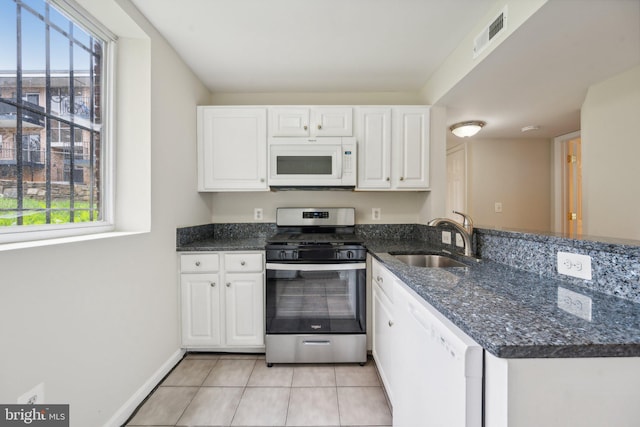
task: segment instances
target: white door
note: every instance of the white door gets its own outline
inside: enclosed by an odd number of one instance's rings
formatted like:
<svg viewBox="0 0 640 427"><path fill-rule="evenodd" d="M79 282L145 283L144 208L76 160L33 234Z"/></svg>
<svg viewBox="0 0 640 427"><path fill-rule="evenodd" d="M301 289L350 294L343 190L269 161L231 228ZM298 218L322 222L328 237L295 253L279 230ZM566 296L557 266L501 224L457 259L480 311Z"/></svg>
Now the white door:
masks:
<svg viewBox="0 0 640 427"><path fill-rule="evenodd" d="M394 110L394 139L393 143L396 148L394 152L396 159L393 164L394 170L392 179L396 187L400 189L428 189L429 185L429 138L430 134L429 111L428 107L402 107Z"/></svg>
<svg viewBox="0 0 640 427"><path fill-rule="evenodd" d="M358 110L357 129L356 137L358 145L358 189L389 189L391 185L391 108L364 107Z"/></svg>
<svg viewBox="0 0 640 427"><path fill-rule="evenodd" d="M181 274L181 290L182 342L183 346L217 346L221 344L220 286L218 274Z"/></svg>
<svg viewBox="0 0 640 427"><path fill-rule="evenodd" d="M467 198L466 173L466 142L447 151L447 193L446 208L447 216L458 221L457 215L452 212L454 210L461 212L467 212L466 202Z"/></svg>
<svg viewBox="0 0 640 427"><path fill-rule="evenodd" d="M226 344L230 346L241 346L246 345L255 346L264 345L264 273L229 273L225 275L226 307Z"/></svg>
<svg viewBox="0 0 640 427"><path fill-rule="evenodd" d="M199 191L237 191L241 190L254 191L267 190L267 142L266 108L242 108L198 107L198 143Z"/></svg>

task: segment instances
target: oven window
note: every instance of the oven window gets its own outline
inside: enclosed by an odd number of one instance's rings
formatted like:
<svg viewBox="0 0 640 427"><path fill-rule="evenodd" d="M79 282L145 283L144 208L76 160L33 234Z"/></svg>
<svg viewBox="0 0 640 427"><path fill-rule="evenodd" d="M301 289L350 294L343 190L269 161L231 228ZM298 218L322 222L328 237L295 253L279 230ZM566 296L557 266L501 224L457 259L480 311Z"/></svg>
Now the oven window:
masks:
<svg viewBox="0 0 640 427"><path fill-rule="evenodd" d="M276 166L278 175L332 175L333 172L332 167L333 156L283 156L279 155L277 158L277 162Z"/></svg>
<svg viewBox="0 0 640 427"><path fill-rule="evenodd" d="M366 329L365 324L365 269L339 270L296 271L267 270L266 300L267 322L266 328L268 334L285 334L290 333L321 334L325 333L340 334L364 333Z"/></svg>

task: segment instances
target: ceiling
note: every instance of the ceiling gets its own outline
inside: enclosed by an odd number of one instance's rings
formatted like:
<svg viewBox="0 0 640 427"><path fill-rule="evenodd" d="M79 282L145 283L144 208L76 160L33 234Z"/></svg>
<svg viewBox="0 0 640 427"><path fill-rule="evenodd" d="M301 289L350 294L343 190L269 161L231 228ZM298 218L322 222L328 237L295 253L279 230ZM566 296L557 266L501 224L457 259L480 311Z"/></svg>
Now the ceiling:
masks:
<svg viewBox="0 0 640 427"><path fill-rule="evenodd" d="M417 92L484 15L490 10L494 0L180 0L131 0L166 38L200 79L214 93L291 92ZM588 86L640 63L640 0L551 0L436 103L447 107L449 124L464 120L479 119L487 121L482 137L543 138L553 137L579 129L579 111ZM523 133L519 130L526 125L539 125L541 130Z"/></svg>

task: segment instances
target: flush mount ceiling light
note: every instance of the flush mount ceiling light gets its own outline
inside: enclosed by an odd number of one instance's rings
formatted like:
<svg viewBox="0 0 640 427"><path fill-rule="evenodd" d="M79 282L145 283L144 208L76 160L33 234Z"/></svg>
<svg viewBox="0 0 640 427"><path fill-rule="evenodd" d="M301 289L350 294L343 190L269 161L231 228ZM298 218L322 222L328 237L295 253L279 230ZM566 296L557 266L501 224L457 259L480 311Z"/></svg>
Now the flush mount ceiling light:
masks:
<svg viewBox="0 0 640 427"><path fill-rule="evenodd" d="M450 127L451 132L458 137L462 138L466 137L470 137L476 134L486 123L482 121L466 121L464 122L456 123Z"/></svg>

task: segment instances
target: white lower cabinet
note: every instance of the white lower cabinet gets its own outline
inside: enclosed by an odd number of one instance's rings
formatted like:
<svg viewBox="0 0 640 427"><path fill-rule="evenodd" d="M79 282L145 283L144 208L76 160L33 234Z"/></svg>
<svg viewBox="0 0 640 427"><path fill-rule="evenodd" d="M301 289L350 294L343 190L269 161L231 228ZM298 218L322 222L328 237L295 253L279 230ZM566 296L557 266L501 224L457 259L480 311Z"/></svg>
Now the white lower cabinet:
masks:
<svg viewBox="0 0 640 427"><path fill-rule="evenodd" d="M219 346L221 342L220 317L220 286L219 275L214 273L204 274L193 274L181 274L180 284L181 288L182 334L182 346Z"/></svg>
<svg viewBox="0 0 640 427"><path fill-rule="evenodd" d="M219 350L264 350L264 252L217 252L215 253L195 253L181 255L181 274L180 281L182 346L186 348Z"/></svg>
<svg viewBox="0 0 640 427"><path fill-rule="evenodd" d="M394 405L395 389L395 375L397 354L396 349L397 344L393 295L394 285L394 276L381 266L379 262L374 259L372 263L372 303L373 319L372 352L379 373L391 404Z"/></svg>

